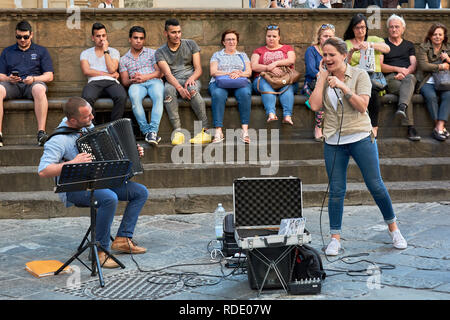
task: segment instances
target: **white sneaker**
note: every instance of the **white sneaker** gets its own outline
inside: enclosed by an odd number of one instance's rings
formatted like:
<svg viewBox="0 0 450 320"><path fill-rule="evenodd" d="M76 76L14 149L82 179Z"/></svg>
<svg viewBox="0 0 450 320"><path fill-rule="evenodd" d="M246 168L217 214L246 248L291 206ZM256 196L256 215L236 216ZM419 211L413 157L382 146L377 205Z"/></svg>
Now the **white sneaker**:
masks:
<svg viewBox="0 0 450 320"><path fill-rule="evenodd" d="M325 251L325 254L328 256L335 256L339 254L339 250L341 249L341 245L339 241L335 238L332 238Z"/></svg>
<svg viewBox="0 0 450 320"><path fill-rule="evenodd" d="M389 234L391 237L393 242L393 246L397 249L406 249L407 247L407 242L402 235L399 229L398 229L393 232L390 232L389 230Z"/></svg>

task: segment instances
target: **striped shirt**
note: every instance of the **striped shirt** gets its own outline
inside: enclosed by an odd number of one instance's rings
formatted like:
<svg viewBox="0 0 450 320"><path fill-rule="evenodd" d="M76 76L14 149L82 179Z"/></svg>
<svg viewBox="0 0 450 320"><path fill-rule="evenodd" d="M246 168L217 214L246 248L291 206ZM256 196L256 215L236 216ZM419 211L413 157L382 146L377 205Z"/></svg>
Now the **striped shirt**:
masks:
<svg viewBox="0 0 450 320"><path fill-rule="evenodd" d="M155 65L156 63L155 54L156 50L149 48L143 48L142 52L139 55L137 59L133 56L130 49L125 55L120 58L119 68L119 72L127 71L130 77L133 77L136 72L138 72L141 74L150 74L156 71Z"/></svg>

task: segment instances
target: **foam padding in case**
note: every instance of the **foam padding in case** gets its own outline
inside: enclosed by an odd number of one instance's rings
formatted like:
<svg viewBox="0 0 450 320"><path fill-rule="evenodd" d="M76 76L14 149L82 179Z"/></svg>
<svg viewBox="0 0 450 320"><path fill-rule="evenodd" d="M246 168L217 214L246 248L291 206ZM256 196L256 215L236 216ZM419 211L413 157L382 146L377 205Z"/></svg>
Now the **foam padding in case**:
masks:
<svg viewBox="0 0 450 320"><path fill-rule="evenodd" d="M282 218L298 218L302 217L302 199L301 180L297 178L288 177L290 178L248 178L236 179L233 184L234 192L234 203L235 225L237 227L250 226L279 225Z"/></svg>

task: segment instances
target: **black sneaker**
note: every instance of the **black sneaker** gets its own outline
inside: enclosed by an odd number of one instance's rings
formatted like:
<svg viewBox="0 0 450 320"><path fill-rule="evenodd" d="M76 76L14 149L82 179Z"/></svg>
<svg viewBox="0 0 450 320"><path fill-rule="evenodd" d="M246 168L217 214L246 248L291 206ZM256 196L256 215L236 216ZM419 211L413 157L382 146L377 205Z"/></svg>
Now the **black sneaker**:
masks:
<svg viewBox="0 0 450 320"><path fill-rule="evenodd" d="M0 147L3 147L3 144L2 133L0 133Z"/></svg>
<svg viewBox="0 0 450 320"><path fill-rule="evenodd" d="M406 111L407 105L403 104L400 104L398 107L398 108L395 114L397 117L405 119L407 118Z"/></svg>
<svg viewBox="0 0 450 320"><path fill-rule="evenodd" d="M413 127L408 127L408 139L412 141L420 141L421 138L417 133L416 129Z"/></svg>
<svg viewBox="0 0 450 320"><path fill-rule="evenodd" d="M145 136L145 141L150 144L153 145L158 145L161 139L161 137L157 136L156 132L148 132Z"/></svg>
<svg viewBox="0 0 450 320"><path fill-rule="evenodd" d="M45 131L41 130L38 133L37 138L38 144L39 146L43 146L47 140L48 138L48 136Z"/></svg>

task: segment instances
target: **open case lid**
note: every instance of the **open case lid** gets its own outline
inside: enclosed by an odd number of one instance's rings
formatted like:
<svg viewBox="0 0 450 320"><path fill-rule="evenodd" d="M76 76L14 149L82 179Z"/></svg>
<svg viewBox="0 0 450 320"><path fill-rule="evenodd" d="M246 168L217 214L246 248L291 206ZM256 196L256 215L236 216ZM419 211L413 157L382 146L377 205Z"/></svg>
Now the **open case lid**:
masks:
<svg viewBox="0 0 450 320"><path fill-rule="evenodd" d="M298 218L302 217L302 192L301 179L294 177L279 177L275 178L242 178L234 180L233 185L233 198L235 227L275 226L279 226L282 218Z"/></svg>

